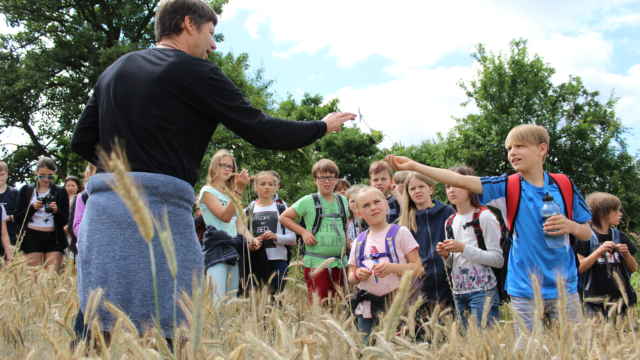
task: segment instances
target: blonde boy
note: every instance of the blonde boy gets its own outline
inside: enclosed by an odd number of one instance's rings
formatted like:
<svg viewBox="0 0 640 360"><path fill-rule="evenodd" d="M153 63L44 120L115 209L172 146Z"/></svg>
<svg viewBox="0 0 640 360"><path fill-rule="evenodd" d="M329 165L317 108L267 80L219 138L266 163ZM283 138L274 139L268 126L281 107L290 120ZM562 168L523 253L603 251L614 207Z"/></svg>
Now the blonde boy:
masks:
<svg viewBox="0 0 640 360"><path fill-rule="evenodd" d="M339 174L339 167L330 159L321 159L313 165L311 173L316 183L317 193L304 196L283 212L279 219L282 225L301 236L305 246L305 254L303 258L304 276L307 285L310 301L315 293L322 301L337 290L337 286L344 280L343 275L345 265L346 237L345 230L349 213L349 207L345 197L334 193ZM304 219L305 227L298 224L299 219ZM326 265L327 269L316 271L321 265ZM336 259L328 264L322 264L332 258ZM319 209L321 213L316 222L316 217ZM314 224L317 231L314 233Z"/></svg>
<svg viewBox="0 0 640 360"><path fill-rule="evenodd" d="M393 169L385 160L380 160L372 162L369 169L369 175L370 185L383 192L388 202L389 208L387 219L389 223L394 223L400 217L400 206L398 200L392 193L394 187L393 178Z"/></svg>
<svg viewBox="0 0 640 360"><path fill-rule="evenodd" d="M573 220L569 219L563 215L555 215L548 218L544 223L540 211L545 193L551 194L558 205L564 210L564 204L560 188L543 169L545 159L549 150L549 135L544 127L531 124L516 126L509 133L505 141L509 162L520 176L521 182L520 201L513 227L513 245L510 252L506 284L506 289L512 300L512 308L522 319L529 330L532 328L534 316L534 294L531 276L536 276L540 284L544 305L544 314L549 318L558 318L557 300L559 296L557 276L563 276L566 288L559 290L568 292L566 313L569 320L577 321L581 318L579 299L577 292L577 274L574 251L568 246L557 249L548 248L544 240L545 234L557 236L563 235L568 238L569 234L580 240L588 240L591 236L591 231L587 222L592 218L588 208L578 190L573 187ZM447 185L464 188L481 195L481 203L492 205L500 209L505 219L507 218L507 205L506 192L507 176L485 177L462 175L449 170L436 168L418 163L405 157L391 155L386 158L396 169L417 171Z"/></svg>

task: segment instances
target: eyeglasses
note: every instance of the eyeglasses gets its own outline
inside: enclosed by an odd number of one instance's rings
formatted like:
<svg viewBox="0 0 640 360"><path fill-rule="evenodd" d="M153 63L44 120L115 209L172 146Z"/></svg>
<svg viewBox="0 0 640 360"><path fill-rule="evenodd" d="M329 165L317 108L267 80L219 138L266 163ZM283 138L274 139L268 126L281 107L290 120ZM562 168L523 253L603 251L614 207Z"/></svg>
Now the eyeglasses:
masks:
<svg viewBox="0 0 640 360"><path fill-rule="evenodd" d="M234 170L234 165L224 164L219 164L218 166L222 168L228 169L230 170Z"/></svg>
<svg viewBox="0 0 640 360"><path fill-rule="evenodd" d="M37 177L39 180L43 180L47 179L51 180L55 179L55 175L54 175L48 174L50 175L37 175Z"/></svg>
<svg viewBox="0 0 640 360"><path fill-rule="evenodd" d="M317 179L315 180L327 182L335 181L336 179L336 177L328 176L320 176L315 178Z"/></svg>

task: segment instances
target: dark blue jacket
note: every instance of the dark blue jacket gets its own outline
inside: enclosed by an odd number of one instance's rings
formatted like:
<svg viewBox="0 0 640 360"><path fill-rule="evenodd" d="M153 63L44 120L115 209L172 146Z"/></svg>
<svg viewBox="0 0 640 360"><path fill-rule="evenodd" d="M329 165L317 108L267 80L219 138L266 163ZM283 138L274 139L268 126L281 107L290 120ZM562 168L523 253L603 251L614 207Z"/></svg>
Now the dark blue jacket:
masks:
<svg viewBox="0 0 640 360"><path fill-rule="evenodd" d="M227 233L212 226L207 226L203 236L203 246L205 261L205 270L219 263L227 263L232 265L236 264L240 256L239 249L242 249L244 242L243 236L239 235L232 237Z"/></svg>
<svg viewBox="0 0 640 360"><path fill-rule="evenodd" d="M420 210L416 212L416 217L417 231L413 234L419 245L419 253L425 271L423 285L423 295L427 301L436 301L440 302L444 301L451 302L452 298L449 282L446 275L444 261L436 252L436 247L437 243L445 240L445 223L448 217L456 212L452 207L435 200L434 206L428 209Z"/></svg>

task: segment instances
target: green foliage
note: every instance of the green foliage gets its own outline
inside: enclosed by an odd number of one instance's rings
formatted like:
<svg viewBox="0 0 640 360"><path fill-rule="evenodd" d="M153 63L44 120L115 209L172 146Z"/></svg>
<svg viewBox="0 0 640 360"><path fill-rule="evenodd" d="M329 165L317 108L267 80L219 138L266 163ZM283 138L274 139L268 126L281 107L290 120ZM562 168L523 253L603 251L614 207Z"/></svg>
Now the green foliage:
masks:
<svg viewBox="0 0 640 360"><path fill-rule="evenodd" d="M128 52L150 47L154 42L153 20L158 0L115 0L111 1L93 0L74 1L68 0L0 0L0 12L6 17L8 24L21 30L15 35L0 35L0 134L4 134L9 129L18 129L29 137L30 144L9 152L9 147L0 145L0 151L12 170L10 182L23 181L30 172L35 159L41 155L53 157L59 165L59 175L79 174L84 167L83 162L70 151L70 137L95 82L104 69L120 56ZM215 0L208 2L220 13L228 0ZM216 40L221 41L223 36L218 36Z"/></svg>

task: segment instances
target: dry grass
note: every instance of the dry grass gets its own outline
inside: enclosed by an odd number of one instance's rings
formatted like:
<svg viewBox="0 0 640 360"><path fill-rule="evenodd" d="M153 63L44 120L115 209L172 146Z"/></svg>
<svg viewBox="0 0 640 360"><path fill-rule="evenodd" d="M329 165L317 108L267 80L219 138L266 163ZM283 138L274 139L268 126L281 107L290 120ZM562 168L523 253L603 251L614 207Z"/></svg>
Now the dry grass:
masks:
<svg viewBox="0 0 640 360"><path fill-rule="evenodd" d="M210 289L200 287L193 298L184 297L182 306L192 327L183 326L178 332L186 340L177 347L179 358L194 359L427 359L455 358L460 359L546 359L556 356L560 359L640 358L640 345L634 341L637 322L634 316L616 324L586 321L578 325L562 323L550 329L537 327L522 352L512 352L515 342L512 322L501 321L494 329L481 331L472 327L463 337L455 323L429 322L426 326L432 342L415 342L405 330L406 335L398 335L394 330L398 322L407 324L407 312L396 310L410 308L399 300L392 307L375 336L376 346L364 345L343 302L338 301L326 307L307 304L305 290L301 280L292 279L287 288L278 298L280 304L276 304L264 291L249 298L232 298L215 308L211 302ZM103 345L103 339L98 339L96 348L82 345L73 353L69 347L73 332L73 320L78 307L72 266L68 264L60 275L42 270L29 268L20 260L0 270L0 309L0 358L62 359L79 358L85 356L117 359L176 358L164 345L156 331L149 331L140 338L131 323L123 317L114 328L110 346Z"/></svg>

